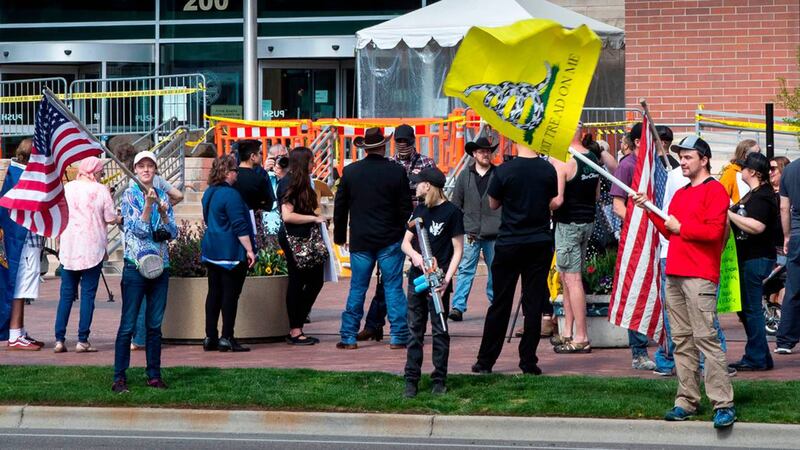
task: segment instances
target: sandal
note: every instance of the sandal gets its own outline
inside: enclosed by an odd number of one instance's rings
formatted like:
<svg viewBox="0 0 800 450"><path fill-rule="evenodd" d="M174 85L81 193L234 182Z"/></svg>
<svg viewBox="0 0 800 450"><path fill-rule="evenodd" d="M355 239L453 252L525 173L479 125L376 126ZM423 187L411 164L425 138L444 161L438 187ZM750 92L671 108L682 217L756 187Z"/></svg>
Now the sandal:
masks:
<svg viewBox="0 0 800 450"><path fill-rule="evenodd" d="M290 335L286 337L287 344L292 345L313 345L319 342L302 334L295 337L293 337Z"/></svg>
<svg viewBox="0 0 800 450"><path fill-rule="evenodd" d="M584 342L580 343L576 342L570 340L564 344L554 347L554 351L559 354L580 353L591 353L591 346L589 341Z"/></svg>
<svg viewBox="0 0 800 450"><path fill-rule="evenodd" d="M554 334L554 335L550 337L549 341L552 346L555 347L569 343L572 339L570 336L563 336L559 334Z"/></svg>

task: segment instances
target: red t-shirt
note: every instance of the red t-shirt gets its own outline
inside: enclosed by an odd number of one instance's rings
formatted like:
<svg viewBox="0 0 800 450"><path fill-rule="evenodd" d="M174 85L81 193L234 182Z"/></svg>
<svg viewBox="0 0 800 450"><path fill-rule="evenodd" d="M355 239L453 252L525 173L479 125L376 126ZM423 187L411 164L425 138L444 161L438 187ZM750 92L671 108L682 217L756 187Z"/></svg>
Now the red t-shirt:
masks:
<svg viewBox="0 0 800 450"><path fill-rule="evenodd" d="M696 186L689 185L678 190L671 201L668 213L674 216L681 224L680 234L672 234L664 227L664 220L654 214L649 213L651 219L658 229L669 241L666 269L666 275L702 278L719 284L721 255L724 247L728 208L730 200L723 186L710 176L706 181Z"/></svg>

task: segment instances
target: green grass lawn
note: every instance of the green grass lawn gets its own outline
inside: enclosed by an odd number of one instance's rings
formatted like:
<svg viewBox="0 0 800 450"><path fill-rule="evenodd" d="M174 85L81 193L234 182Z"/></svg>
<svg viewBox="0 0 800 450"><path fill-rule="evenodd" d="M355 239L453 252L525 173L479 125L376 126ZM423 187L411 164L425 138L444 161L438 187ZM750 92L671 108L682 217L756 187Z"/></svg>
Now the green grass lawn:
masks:
<svg viewBox="0 0 800 450"><path fill-rule="evenodd" d="M671 407L676 389L676 379L607 378L583 376L536 377L517 375L491 375L487 376L453 375L448 378L449 392L443 396L431 396L429 378L423 378L417 399L407 400L402 397L404 382L401 376L371 372L332 372L301 369L226 369L181 367L164 369L164 376L171 389L160 391L145 387L143 368L128 370L130 393L119 395L110 392L112 368L103 367L0 366L0 404L10 404L96 406L143 406L212 409L232 409L442 414L457 415L565 416L577 417L661 419L665 411ZM800 394L800 382L750 381L734 380L737 411L740 420L749 422L800 423L800 410L796 407ZM710 419L712 409L705 398L698 420Z"/></svg>

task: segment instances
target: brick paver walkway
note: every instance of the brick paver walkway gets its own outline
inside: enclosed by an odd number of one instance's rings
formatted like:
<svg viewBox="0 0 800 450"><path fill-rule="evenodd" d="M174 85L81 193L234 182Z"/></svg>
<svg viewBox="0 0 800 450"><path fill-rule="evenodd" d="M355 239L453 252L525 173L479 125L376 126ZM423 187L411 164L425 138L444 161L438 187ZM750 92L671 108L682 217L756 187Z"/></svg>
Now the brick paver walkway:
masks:
<svg viewBox="0 0 800 450"><path fill-rule="evenodd" d="M360 343L357 351L336 350L340 317L349 286L349 278L337 283L326 284L311 314L313 322L305 327L306 333L321 338L320 345L304 347L289 346L284 343L254 344L250 353L205 353L198 345L167 345L162 351L163 366L254 367L310 368L323 370L403 372L406 351L388 349L388 342ZM42 286L41 298L26 308L26 327L33 336L47 342L48 346L40 352L6 351L6 342L0 342L0 364L109 365L113 364L113 343L119 319L121 301L118 276L107 276L108 281L117 299L116 303L107 303L108 296L101 283L90 341L100 350L93 354L77 354L73 351L77 329L78 307L74 307L68 331L68 354L52 353L54 320L58 297L59 280L51 278ZM547 342L543 340L539 347L540 366L547 375L588 374L603 376L634 376L656 378L651 372L633 371L630 367L630 353L628 349L597 349L587 355L556 355ZM470 308L463 322L450 323L452 337L449 368L451 373L468 373L475 359L479 345L487 302L485 294L474 288L470 301ZM783 380L800 378L800 356L796 355L774 355L775 371L755 373L741 373L738 378ZM735 314L725 314L721 320L729 340L729 362L738 359L743 352L745 333ZM518 338L506 345L495 367L497 373L519 373L517 352ZM134 352L131 365L144 366L144 352ZM430 348L426 347L425 371L430 371ZM485 277L477 277L475 287L485 286ZM650 355L654 354L656 348L651 346Z"/></svg>

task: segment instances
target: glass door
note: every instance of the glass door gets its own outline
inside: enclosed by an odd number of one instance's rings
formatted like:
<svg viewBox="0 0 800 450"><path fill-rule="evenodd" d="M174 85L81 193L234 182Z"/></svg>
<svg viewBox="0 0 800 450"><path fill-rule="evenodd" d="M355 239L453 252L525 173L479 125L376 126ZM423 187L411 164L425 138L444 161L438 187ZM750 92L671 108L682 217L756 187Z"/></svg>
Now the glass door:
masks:
<svg viewBox="0 0 800 450"><path fill-rule="evenodd" d="M339 61L268 61L262 61L261 94L261 120L282 119L313 119L338 117L339 111Z"/></svg>

